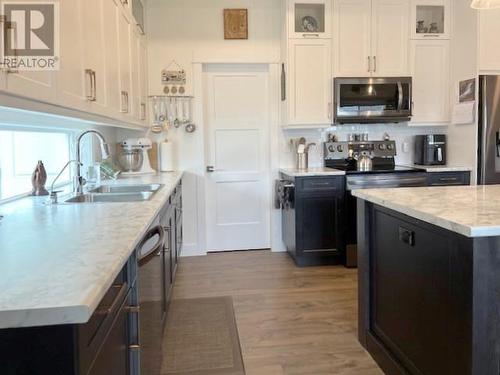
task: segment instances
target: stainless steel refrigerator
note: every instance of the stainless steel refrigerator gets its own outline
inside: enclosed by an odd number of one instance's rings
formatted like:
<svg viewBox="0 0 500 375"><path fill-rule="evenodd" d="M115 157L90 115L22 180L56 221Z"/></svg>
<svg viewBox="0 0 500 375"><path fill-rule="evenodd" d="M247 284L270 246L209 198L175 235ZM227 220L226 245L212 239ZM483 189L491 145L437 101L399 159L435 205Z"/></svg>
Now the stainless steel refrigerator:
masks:
<svg viewBox="0 0 500 375"><path fill-rule="evenodd" d="M478 184L500 184L500 76L480 76L479 83L479 100L478 153Z"/></svg>

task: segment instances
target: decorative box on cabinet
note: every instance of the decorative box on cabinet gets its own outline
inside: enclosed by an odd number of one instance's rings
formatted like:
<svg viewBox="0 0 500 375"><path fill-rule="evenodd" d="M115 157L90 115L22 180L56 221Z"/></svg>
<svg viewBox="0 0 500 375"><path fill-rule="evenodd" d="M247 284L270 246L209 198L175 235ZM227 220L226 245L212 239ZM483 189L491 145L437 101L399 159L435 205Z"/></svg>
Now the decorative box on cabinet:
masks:
<svg viewBox="0 0 500 375"><path fill-rule="evenodd" d="M331 0L288 0L288 34L289 38L331 38Z"/></svg>
<svg viewBox="0 0 500 375"><path fill-rule="evenodd" d="M409 74L408 53L409 35L408 37L409 0L336 0L334 8L334 23L336 28L334 41L335 45L335 68L336 76L384 76L405 76Z"/></svg>
<svg viewBox="0 0 500 375"><path fill-rule="evenodd" d="M411 44L411 68L413 79L413 116L411 124L440 125L445 125L449 123L451 115L450 100L450 42L446 40L414 40Z"/></svg>
<svg viewBox="0 0 500 375"><path fill-rule="evenodd" d="M411 33L412 39L449 39L451 34L451 4L450 0L412 0L410 24L411 24Z"/></svg>

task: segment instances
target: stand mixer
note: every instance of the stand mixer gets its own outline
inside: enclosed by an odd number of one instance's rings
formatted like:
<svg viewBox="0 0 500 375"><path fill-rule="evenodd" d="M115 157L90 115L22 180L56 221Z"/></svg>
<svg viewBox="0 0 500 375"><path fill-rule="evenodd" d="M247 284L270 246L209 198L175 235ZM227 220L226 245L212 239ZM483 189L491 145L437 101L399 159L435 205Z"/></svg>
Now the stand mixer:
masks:
<svg viewBox="0 0 500 375"><path fill-rule="evenodd" d="M140 175L155 174L156 172L151 166L148 150L152 149L152 140L147 138L132 138L126 139L121 143L122 150L118 157L120 165L124 170L121 176L135 176Z"/></svg>

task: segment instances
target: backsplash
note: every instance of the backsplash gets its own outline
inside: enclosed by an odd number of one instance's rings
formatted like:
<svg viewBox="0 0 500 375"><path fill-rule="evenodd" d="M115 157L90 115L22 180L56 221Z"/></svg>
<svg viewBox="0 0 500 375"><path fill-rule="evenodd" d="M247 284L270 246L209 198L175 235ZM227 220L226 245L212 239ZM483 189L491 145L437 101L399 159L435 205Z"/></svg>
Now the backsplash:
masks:
<svg viewBox="0 0 500 375"><path fill-rule="evenodd" d="M415 127L400 123L401 124L380 124L348 125L336 126L325 129L289 129L283 130L283 138L281 143L280 156L280 167L291 168L295 166L295 156L293 147L290 141L296 138L305 137L308 143L316 143L317 147L312 147L309 156L309 167L320 167L324 165L323 156L323 147L322 143L326 141L329 133L337 135L339 141L347 141L348 134L355 133L369 133L369 140L382 140L385 133L388 133L391 139L396 141L397 149L396 163L399 165L409 165L413 164L413 155L414 139L415 135L428 134L447 134L447 126L435 127Z"/></svg>

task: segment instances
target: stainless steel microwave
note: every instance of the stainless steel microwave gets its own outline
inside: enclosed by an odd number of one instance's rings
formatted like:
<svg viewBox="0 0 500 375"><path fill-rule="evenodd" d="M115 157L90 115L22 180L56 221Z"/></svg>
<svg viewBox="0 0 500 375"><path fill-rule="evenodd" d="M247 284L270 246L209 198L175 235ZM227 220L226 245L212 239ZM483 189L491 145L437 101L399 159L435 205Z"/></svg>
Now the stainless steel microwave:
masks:
<svg viewBox="0 0 500 375"><path fill-rule="evenodd" d="M390 122L394 123L410 121L412 114L412 77L371 78L335 78L334 84L335 108L334 115L335 124L352 123L385 123Z"/></svg>

